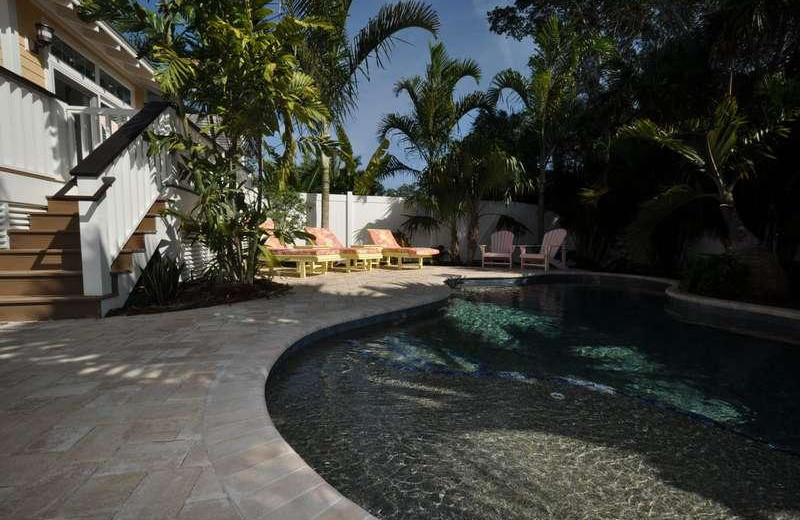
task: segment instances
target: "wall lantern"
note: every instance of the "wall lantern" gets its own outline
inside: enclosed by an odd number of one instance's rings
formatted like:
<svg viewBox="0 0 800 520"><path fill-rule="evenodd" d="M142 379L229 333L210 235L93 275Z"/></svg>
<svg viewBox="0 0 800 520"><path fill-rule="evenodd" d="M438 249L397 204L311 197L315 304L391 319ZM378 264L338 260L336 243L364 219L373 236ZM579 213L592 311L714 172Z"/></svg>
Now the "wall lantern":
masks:
<svg viewBox="0 0 800 520"><path fill-rule="evenodd" d="M43 21L36 24L36 34L37 50L41 50L47 48L52 44L55 32L53 28Z"/></svg>

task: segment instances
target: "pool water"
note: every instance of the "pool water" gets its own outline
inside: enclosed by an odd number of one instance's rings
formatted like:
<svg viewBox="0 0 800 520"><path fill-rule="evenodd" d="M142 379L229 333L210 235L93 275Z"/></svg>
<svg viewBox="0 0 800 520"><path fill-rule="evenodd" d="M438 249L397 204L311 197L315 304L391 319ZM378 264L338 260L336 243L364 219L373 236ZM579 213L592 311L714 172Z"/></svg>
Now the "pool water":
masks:
<svg viewBox="0 0 800 520"><path fill-rule="evenodd" d="M800 347L729 334L676 322L663 311L663 295L596 285L556 284L523 287L466 290L441 312L404 323L367 329L320 343L288 357L273 372L267 388L268 410L282 433L306 461L339 490L380 518L504 519L557 518L800 518L800 457L768 446L800 451Z"/></svg>

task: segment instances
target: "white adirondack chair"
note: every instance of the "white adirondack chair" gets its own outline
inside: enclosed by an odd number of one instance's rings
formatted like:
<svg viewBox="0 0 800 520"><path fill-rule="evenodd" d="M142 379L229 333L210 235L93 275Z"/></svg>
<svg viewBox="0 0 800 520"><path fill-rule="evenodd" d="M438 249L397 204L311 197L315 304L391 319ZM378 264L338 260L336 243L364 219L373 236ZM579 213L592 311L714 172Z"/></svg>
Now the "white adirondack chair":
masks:
<svg viewBox="0 0 800 520"><path fill-rule="evenodd" d="M538 267L543 266L545 273L549 271L551 265L561 269L566 269L566 249L564 245L566 239L567 233L566 229L559 228L550 231L545 234L541 245L519 245L520 253L520 263L523 270L527 267ZM539 246L539 251L536 253L529 253L527 248ZM557 260L556 255L561 250L561 261Z"/></svg>
<svg viewBox="0 0 800 520"><path fill-rule="evenodd" d="M512 266L512 257L515 247L513 243L515 238L513 233L509 231L497 231L491 235L491 248L487 251L487 245L480 245L480 249L482 257L482 267L489 265L497 265L506 266L510 269Z"/></svg>

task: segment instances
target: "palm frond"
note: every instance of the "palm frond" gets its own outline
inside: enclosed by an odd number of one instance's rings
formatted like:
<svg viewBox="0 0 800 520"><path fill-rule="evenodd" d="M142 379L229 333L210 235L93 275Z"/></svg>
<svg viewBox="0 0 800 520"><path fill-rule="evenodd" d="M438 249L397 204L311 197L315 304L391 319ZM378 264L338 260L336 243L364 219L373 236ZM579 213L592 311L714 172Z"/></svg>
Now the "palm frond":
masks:
<svg viewBox="0 0 800 520"><path fill-rule="evenodd" d="M648 119L642 119L634 122L621 128L617 134L617 138L630 138L648 141L677 153L700 169L706 168L706 162L700 153L692 146L676 137L676 133L674 129L661 127L654 122Z"/></svg>
<svg viewBox="0 0 800 520"><path fill-rule="evenodd" d="M370 57L379 68L383 66L396 42L396 34L408 28L419 28L427 31L436 37L441 24L437 13L428 3L416 1L401 1L393 4L384 5L375 16L369 19L366 26L359 31L351 45L349 69L351 77L360 71L368 77Z"/></svg>
<svg viewBox="0 0 800 520"><path fill-rule="evenodd" d="M487 92L490 100L496 105L499 101L504 91L508 90L517 99L528 109L530 109L528 94L528 86L521 73L513 69L506 69L496 74L493 80L490 88Z"/></svg>
<svg viewBox="0 0 800 520"><path fill-rule="evenodd" d="M639 262L645 262L650 256L652 249L652 239L658 227L679 210L691 204L705 199L710 200L719 200L714 194L704 191L699 188L683 184L671 186L665 189L656 196L642 205L639 212L634 220L628 227L625 234L625 242L627 251L633 260Z"/></svg>

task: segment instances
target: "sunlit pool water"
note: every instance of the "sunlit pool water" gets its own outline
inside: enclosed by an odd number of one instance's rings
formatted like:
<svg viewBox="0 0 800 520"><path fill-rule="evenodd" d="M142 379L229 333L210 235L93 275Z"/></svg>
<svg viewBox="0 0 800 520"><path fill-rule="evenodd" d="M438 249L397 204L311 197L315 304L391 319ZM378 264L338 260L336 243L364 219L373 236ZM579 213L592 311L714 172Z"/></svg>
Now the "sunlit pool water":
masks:
<svg viewBox="0 0 800 520"><path fill-rule="evenodd" d="M467 290L440 312L404 323L367 329L319 343L285 359L270 378L267 394L270 413L284 436L319 473L345 494L381 518L503 519L554 518L800 518L800 457L769 448L768 444L800 452L800 347L729 334L676 322L665 313L661 294L594 285L560 284L516 288Z"/></svg>

